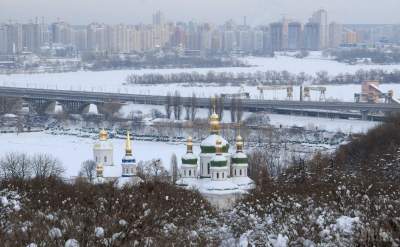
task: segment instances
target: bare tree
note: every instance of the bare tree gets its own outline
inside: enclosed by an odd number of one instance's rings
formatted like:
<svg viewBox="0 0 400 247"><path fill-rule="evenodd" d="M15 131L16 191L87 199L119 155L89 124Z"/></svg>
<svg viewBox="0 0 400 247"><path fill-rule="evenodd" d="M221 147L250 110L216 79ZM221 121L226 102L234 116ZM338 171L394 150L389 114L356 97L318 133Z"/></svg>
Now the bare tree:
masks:
<svg viewBox="0 0 400 247"><path fill-rule="evenodd" d="M230 109L231 121L232 123L236 122L236 99L234 96L231 100L230 105Z"/></svg>
<svg viewBox="0 0 400 247"><path fill-rule="evenodd" d="M174 116L176 120L180 120L181 118L182 107L181 102L181 97L179 92L177 91L175 91L173 99L173 104Z"/></svg>
<svg viewBox="0 0 400 247"><path fill-rule="evenodd" d="M209 112L209 116L211 116L213 114L215 102L215 97L211 97L210 99L210 103L208 108Z"/></svg>
<svg viewBox="0 0 400 247"><path fill-rule="evenodd" d="M224 99L221 97L217 97L216 100L216 112L219 116L219 117L222 122L224 110Z"/></svg>
<svg viewBox="0 0 400 247"><path fill-rule="evenodd" d="M178 176L178 166L177 157L175 153L171 156L170 170L171 172L172 183L173 181L174 185L177 180Z"/></svg>
<svg viewBox="0 0 400 247"><path fill-rule="evenodd" d="M156 159L151 161L139 163L138 168L138 173L141 178L145 180L150 180L150 181L154 180L159 181L166 181L168 176L167 177L168 173L164 168L161 160L160 159Z"/></svg>
<svg viewBox="0 0 400 247"><path fill-rule="evenodd" d="M17 123L16 122L17 135L22 132L23 132L24 128L24 118L22 116L18 116Z"/></svg>
<svg viewBox="0 0 400 247"><path fill-rule="evenodd" d="M171 111L172 103L172 97L170 93L168 93L166 97L166 101L165 108L166 117L169 119L171 118L172 110Z"/></svg>
<svg viewBox="0 0 400 247"><path fill-rule="evenodd" d="M190 115L191 110L191 106L190 105L186 105L188 106L185 106L185 120L190 120L191 119L190 117L191 113Z"/></svg>
<svg viewBox="0 0 400 247"><path fill-rule="evenodd" d="M79 176L82 177L86 177L90 183L91 183L96 176L96 167L97 165L95 161L91 160L87 160L82 163L80 173L79 171Z"/></svg>
<svg viewBox="0 0 400 247"><path fill-rule="evenodd" d="M100 110L104 115L107 120L113 120L120 109L122 105L120 103L116 102L108 102L110 103L105 103L104 105L100 107Z"/></svg>
<svg viewBox="0 0 400 247"><path fill-rule="evenodd" d="M237 98L236 103L236 122L238 122L242 121L243 113L243 105L242 100L243 99Z"/></svg>
<svg viewBox="0 0 400 247"><path fill-rule="evenodd" d="M195 93L193 93L191 99L191 115L190 117L191 121L194 121L196 117L197 109L198 111L197 106L197 98Z"/></svg>
<svg viewBox="0 0 400 247"><path fill-rule="evenodd" d="M33 156L32 161L32 171L34 176L40 178L44 178L56 176L61 176L64 172L65 171L60 161L57 159L49 155L45 154L37 154Z"/></svg>
<svg viewBox="0 0 400 247"><path fill-rule="evenodd" d="M0 112L1 114L8 113L15 113L22 108L22 101L20 98L10 97L0 97Z"/></svg>
<svg viewBox="0 0 400 247"><path fill-rule="evenodd" d="M31 175L31 167L30 165L31 163L30 159L27 154L23 153L7 153L0 161L0 166L3 178L18 178L25 179L30 177Z"/></svg>

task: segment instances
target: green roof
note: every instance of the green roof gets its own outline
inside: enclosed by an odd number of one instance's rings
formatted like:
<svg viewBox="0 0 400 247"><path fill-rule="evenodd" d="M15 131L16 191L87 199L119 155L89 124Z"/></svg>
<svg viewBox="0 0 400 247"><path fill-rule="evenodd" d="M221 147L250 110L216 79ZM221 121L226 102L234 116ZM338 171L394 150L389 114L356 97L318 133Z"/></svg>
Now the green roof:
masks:
<svg viewBox="0 0 400 247"><path fill-rule="evenodd" d="M211 167L223 167L227 166L227 161L211 161L210 164Z"/></svg>
<svg viewBox="0 0 400 247"><path fill-rule="evenodd" d="M201 149L201 153L216 153L216 147L214 146L202 146ZM224 145L226 146L222 146L222 150L220 150L224 153L227 153L229 150L229 145Z"/></svg>
<svg viewBox="0 0 400 247"><path fill-rule="evenodd" d="M232 163L235 164L247 164L248 162L248 158L232 158Z"/></svg>
<svg viewBox="0 0 400 247"><path fill-rule="evenodd" d="M197 165L197 158L193 159L186 159L182 158L182 164Z"/></svg>

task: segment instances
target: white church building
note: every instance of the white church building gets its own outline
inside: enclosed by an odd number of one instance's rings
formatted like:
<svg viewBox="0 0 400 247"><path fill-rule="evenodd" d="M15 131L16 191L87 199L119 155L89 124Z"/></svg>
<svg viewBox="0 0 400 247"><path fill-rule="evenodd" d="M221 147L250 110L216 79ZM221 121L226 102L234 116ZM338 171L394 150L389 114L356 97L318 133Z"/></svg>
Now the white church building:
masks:
<svg viewBox="0 0 400 247"><path fill-rule="evenodd" d="M133 155L132 148L132 144L130 134L128 130L125 143L125 156L123 157L120 165L114 165L114 148L112 142L108 138L108 134L106 130L101 130L99 134L99 139L95 143L93 147L93 156L96 163L96 177L93 182L97 184L99 183L112 182L118 187L120 188L126 185L134 185L142 181L137 175L137 165L136 160Z"/></svg>
<svg viewBox="0 0 400 247"><path fill-rule="evenodd" d="M229 207L234 201L242 196L255 187L254 181L248 177L247 171L248 169L248 157L243 151L243 139L239 134L236 138L236 149L234 153L229 153L229 144L220 134L220 127L219 116L214 112L210 118L210 126L211 132L209 136L201 142L200 147L201 151L199 155L193 154L193 144L191 136L187 141L187 153L182 158L182 163L180 169L180 179L175 183L180 187L197 190L202 194L214 205L221 208Z"/></svg>

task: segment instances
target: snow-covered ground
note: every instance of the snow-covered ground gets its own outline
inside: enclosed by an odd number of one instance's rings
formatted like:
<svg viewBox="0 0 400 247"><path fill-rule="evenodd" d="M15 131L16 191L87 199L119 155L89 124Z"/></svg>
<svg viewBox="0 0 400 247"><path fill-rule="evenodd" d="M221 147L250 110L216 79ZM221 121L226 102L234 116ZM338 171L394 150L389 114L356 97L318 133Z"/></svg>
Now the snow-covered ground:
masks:
<svg viewBox="0 0 400 247"><path fill-rule="evenodd" d="M73 90L98 91L144 94L163 95L176 90L180 91L182 95L189 96L195 93L199 96L205 97L216 94L222 93L235 93L239 91L240 87L218 87L202 86L191 87L180 85L160 85L154 86L132 85L123 85L128 75L133 74L159 73L164 74L195 71L201 73L206 73L211 70L218 72L251 72L272 70L281 71L285 70L292 73L297 73L304 72L311 75L323 70L328 71L329 75L335 75L339 73L353 73L360 69L381 69L389 71L400 69L400 65L350 65L341 63L331 60L322 58L319 53L313 53L310 57L303 59L299 59L292 57L279 55L274 58L252 57L248 57L244 59L253 67L235 68L196 68L174 69L152 69L130 70L102 71L98 72L84 71L60 73L24 74L0 75L0 85L42 88ZM338 99L348 101L353 101L355 92L360 92L361 88L359 85L345 85L343 86L327 86L327 98ZM275 98L280 99L285 99L286 95L285 91L277 92L272 91L265 94L265 98L271 99ZM258 98L260 95L255 87L244 86L244 91L249 92L252 98ZM392 89L400 94L400 85L382 85L383 92ZM295 87L294 94L295 99L299 99L299 88ZM311 95L314 100L318 99L318 93Z"/></svg>
<svg viewBox="0 0 400 247"><path fill-rule="evenodd" d="M0 134L0 157L6 153L11 152L22 152L31 155L38 153L43 153L50 154L60 160L65 168L67 177L73 176L77 176L82 162L86 160L93 159L93 145L95 141L91 139L72 136L57 136L41 132L37 133L5 134ZM170 160L173 153L177 155L178 159L186 152L186 148L184 144L173 144L157 142L153 142L137 141L133 140L133 151L137 161L145 161L155 159L161 159L165 168L169 169ZM114 164L119 167L122 158L124 154L124 140L120 139L111 139L114 146ZM196 146L195 151L198 151Z"/></svg>

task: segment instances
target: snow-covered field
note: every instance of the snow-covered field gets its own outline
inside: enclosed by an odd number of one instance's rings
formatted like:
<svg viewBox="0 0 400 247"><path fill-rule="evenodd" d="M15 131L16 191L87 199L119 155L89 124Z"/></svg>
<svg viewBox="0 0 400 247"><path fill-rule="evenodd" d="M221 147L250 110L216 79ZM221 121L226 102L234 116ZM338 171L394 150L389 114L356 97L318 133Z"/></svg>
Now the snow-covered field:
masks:
<svg viewBox="0 0 400 247"><path fill-rule="evenodd" d="M95 140L85 138L81 138L73 136L57 136L44 133L23 133L19 134L0 134L0 156L10 152L22 152L31 155L38 153L43 153L50 154L60 160L65 168L67 177L73 176L77 176L82 162L86 160L93 159L93 145ZM186 147L182 144L174 144L155 142L151 142L137 141L133 140L133 151L137 161L145 161L155 159L161 159L165 168L169 169L170 160L173 153L177 154L178 160L186 151ZM119 167L122 158L124 154L124 140L120 139L111 139L114 146L114 164ZM196 147L195 151L198 151Z"/></svg>
<svg viewBox="0 0 400 247"><path fill-rule="evenodd" d="M164 74L195 71L201 73L205 73L211 70L218 72L251 72L272 70L281 71L286 70L292 73L297 73L304 72L311 75L323 70L328 71L329 75L335 75L339 73L353 73L360 69L381 69L389 71L400 69L400 65L350 65L341 63L331 60L322 58L319 53L313 53L310 57L303 59L299 59L292 57L279 55L274 58L250 57L244 59L253 67L237 68L198 68L176 69L152 69L130 70L102 71L98 72L84 71L60 73L26 74L0 75L0 85L57 89L95 91L114 92L144 94L163 95L176 90L180 91L182 95L189 96L195 93L199 96L205 97L223 92L226 93L235 93L239 91L240 87L214 87L206 86L186 87L182 85L165 85L149 86L137 85L127 86L123 85L128 75L133 74L159 73ZM343 86L327 86L327 98L338 99L348 101L353 101L355 93L361 90L359 85L345 85ZM285 99L286 95L285 91L277 92L271 92L265 94L265 98L274 99ZM244 86L244 91L249 92L252 98L258 98L260 95L255 87ZM383 92L392 89L400 95L400 85L382 85ZM299 99L299 89L297 86L294 91L294 97ZM318 94L314 93L311 97L315 100L318 99Z"/></svg>

